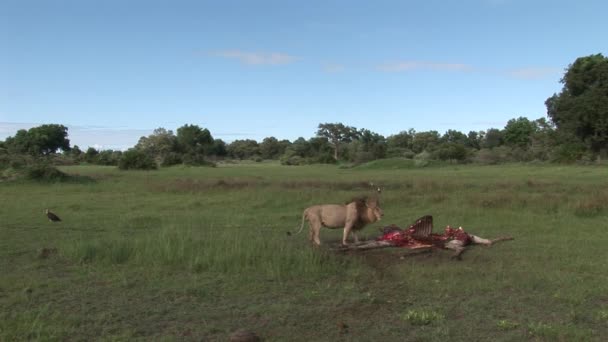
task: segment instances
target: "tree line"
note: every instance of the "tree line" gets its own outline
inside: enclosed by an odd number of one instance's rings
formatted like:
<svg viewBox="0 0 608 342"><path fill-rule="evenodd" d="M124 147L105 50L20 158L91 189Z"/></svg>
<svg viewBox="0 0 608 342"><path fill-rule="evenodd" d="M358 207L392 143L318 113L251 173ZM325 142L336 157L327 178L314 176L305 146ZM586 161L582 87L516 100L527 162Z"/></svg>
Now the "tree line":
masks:
<svg viewBox="0 0 608 342"><path fill-rule="evenodd" d="M608 156L608 59L600 54L577 58L567 69L561 81L562 90L546 99L547 117L531 120L522 116L509 120L503 129L493 128L465 133L455 130L449 130L442 134L434 130L419 132L413 129L405 130L387 137L364 128L358 128L340 123L320 123L314 137L307 139L301 137L293 141L267 137L260 142L251 139L237 140L227 143L220 139L215 139L207 128L189 124L179 127L175 132L162 128L155 129L152 134L140 138L136 145L126 151L98 150L90 147L84 152L77 146L70 147L67 127L59 124L49 124L20 131L0 143L0 163L6 164L15 155L47 158L51 157L64 162L117 165L121 168L151 169L178 164L212 166L219 160L278 160L285 165L346 162L356 164L378 159L395 157L415 159L424 161L435 160L457 163L475 162L487 164L518 161L544 161L559 162L592 161Z"/></svg>

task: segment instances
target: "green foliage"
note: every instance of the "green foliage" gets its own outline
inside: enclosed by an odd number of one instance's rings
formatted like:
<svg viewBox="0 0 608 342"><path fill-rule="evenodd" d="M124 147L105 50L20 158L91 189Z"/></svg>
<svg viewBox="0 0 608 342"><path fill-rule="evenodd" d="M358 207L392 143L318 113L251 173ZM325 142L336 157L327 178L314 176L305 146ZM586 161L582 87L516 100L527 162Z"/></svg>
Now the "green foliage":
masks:
<svg viewBox="0 0 608 342"><path fill-rule="evenodd" d="M563 85L561 92L550 97L546 100L547 114L555 124L559 132L574 136L594 153L608 154L608 95L608 59L601 54L597 54L578 58L570 65L561 81Z"/></svg>
<svg viewBox="0 0 608 342"><path fill-rule="evenodd" d="M336 161L340 158L339 154L340 148L342 144L350 142L354 139L358 138L359 133L355 127L347 126L341 123L322 123L318 125L318 129L316 134L318 137L325 138L329 141L332 146L334 150L334 158Z"/></svg>
<svg viewBox="0 0 608 342"><path fill-rule="evenodd" d="M122 170L153 170L157 168L157 166L155 162L150 156L143 152L136 149L130 149L122 154L118 164L118 168Z"/></svg>
<svg viewBox="0 0 608 342"><path fill-rule="evenodd" d="M84 155L84 159L87 163L94 164L96 163L99 152L98 150L92 147L89 147L85 153Z"/></svg>
<svg viewBox="0 0 608 342"><path fill-rule="evenodd" d="M492 128L487 130L482 140L481 145L482 148L486 148L491 149L502 145L503 143L504 135L502 131L498 129L494 128Z"/></svg>
<svg viewBox="0 0 608 342"><path fill-rule="evenodd" d="M180 154L175 152L171 152L164 156L164 157L161 162L161 166L163 167L167 167L175 165L182 164L183 162L183 156Z"/></svg>
<svg viewBox="0 0 608 342"><path fill-rule="evenodd" d="M518 147L526 150L531 143L533 135L540 130L535 122L523 117L518 118L509 120L503 131L503 137L505 144L512 146Z"/></svg>
<svg viewBox="0 0 608 342"><path fill-rule="evenodd" d="M404 149L411 150L415 133L415 129L411 129L408 131L402 131L394 135L388 136L387 141L387 147L389 150L394 149Z"/></svg>
<svg viewBox="0 0 608 342"><path fill-rule="evenodd" d="M189 125L187 124L177 129L177 142L182 152L197 153L207 155L210 150L214 142L214 140L209 130L201 128L197 125Z"/></svg>
<svg viewBox="0 0 608 342"><path fill-rule="evenodd" d="M412 147L411 150L418 154L424 151L428 151L430 152L434 150L440 143L440 134L436 131L429 131L427 132L416 132L413 137Z"/></svg>
<svg viewBox="0 0 608 342"><path fill-rule="evenodd" d="M261 158L266 159L277 159L284 154L286 149L292 144L287 140L278 141L275 137L266 137L259 145L259 151Z"/></svg>
<svg viewBox="0 0 608 342"><path fill-rule="evenodd" d="M217 165L213 162L208 160L201 154L192 153L188 153L183 155L182 154L181 160L182 159L183 164L193 166L205 166L214 167Z"/></svg>
<svg viewBox="0 0 608 342"><path fill-rule="evenodd" d="M500 147L491 149L487 148L483 148L476 152L473 157L473 162L484 165L493 165L508 161L507 160L507 152L504 148Z"/></svg>
<svg viewBox="0 0 608 342"><path fill-rule="evenodd" d="M178 140L171 130L167 130L163 128L156 128L152 134L146 137L141 137L135 147L135 149L139 150L147 154L157 161L162 163L166 156L171 153L175 153L178 149Z"/></svg>
<svg viewBox="0 0 608 342"><path fill-rule="evenodd" d="M219 157L223 157L227 156L227 146L225 142L223 140L219 139L214 139L213 143L209 151L210 155L211 155Z"/></svg>
<svg viewBox="0 0 608 342"><path fill-rule="evenodd" d="M19 130L14 137L10 137L6 139L5 144L9 152L21 154L30 154L36 156L53 154L58 150L68 151L70 148L69 138L67 140L68 130L66 126L55 124L46 124L40 126L31 128L28 130Z"/></svg>
<svg viewBox="0 0 608 342"><path fill-rule="evenodd" d="M451 143L446 143L439 146L433 153L434 159L449 161L449 160L461 162L467 160L468 152L466 148L463 144L459 144L455 142L449 142Z"/></svg>
<svg viewBox="0 0 608 342"><path fill-rule="evenodd" d="M99 152L94 163L100 165L113 166L117 166L120 159L122 155L122 151L104 150Z"/></svg>
<svg viewBox="0 0 608 342"><path fill-rule="evenodd" d="M411 159L415 156L414 152L407 148L395 147L390 147L387 149L386 156L387 158L391 158L400 157L404 158Z"/></svg>
<svg viewBox="0 0 608 342"><path fill-rule="evenodd" d="M248 139L243 140L236 140L231 143L227 147L227 152L230 157L241 160L250 159L254 156L260 154L259 145L256 140Z"/></svg>
<svg viewBox="0 0 608 342"><path fill-rule="evenodd" d="M24 170L26 179L47 182L59 182L67 180L69 177L64 173L60 171L54 167L46 163L39 162L34 164L28 165Z"/></svg>
<svg viewBox="0 0 608 342"><path fill-rule="evenodd" d="M307 164L307 163L306 159L298 155L297 155L292 151L288 150L280 159L280 163L283 165L294 166Z"/></svg>

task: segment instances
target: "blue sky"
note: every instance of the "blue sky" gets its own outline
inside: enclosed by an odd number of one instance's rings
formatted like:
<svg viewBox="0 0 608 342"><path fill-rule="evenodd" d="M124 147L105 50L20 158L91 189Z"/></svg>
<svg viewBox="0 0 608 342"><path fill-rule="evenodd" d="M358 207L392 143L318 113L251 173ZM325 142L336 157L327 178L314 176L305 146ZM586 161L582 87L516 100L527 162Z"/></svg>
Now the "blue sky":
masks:
<svg viewBox="0 0 608 342"><path fill-rule="evenodd" d="M509 119L523 116L534 119L546 116L545 99L561 89L559 81L566 67L578 57L607 52L608 2L597 0L562 1L524 0L330 1L280 1L30 0L0 0L0 140L15 134L16 130L54 122L68 126L72 146L122 149L130 147L158 126L173 130L184 124L196 124L209 129L214 137L230 141L237 139L262 139L269 136L290 140L313 137L320 122L337 122L370 130L387 136L413 127L416 131L457 129L464 132L503 127Z"/></svg>

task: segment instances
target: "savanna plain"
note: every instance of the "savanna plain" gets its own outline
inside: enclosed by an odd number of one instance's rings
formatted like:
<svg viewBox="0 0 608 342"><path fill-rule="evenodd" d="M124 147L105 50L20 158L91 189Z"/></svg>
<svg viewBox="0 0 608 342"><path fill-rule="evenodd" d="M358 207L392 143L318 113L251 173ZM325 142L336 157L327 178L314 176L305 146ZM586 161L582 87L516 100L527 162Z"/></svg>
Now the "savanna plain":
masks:
<svg viewBox="0 0 608 342"><path fill-rule="evenodd" d="M605 341L608 333L608 174L605 166L512 165L490 166L438 166L419 168L400 160L381 160L350 169L333 165L289 167L271 163L220 164L215 168L177 167L151 171L121 171L109 166L64 166L61 170L76 177L72 181L59 183L17 182L0 183L0 341L42 340L101 341L162 340L227 341L230 334L239 329L251 330L266 341ZM360 235L373 240L383 225L396 224L404 228L424 214L434 215L434 231L441 232L446 225L461 226L470 233L490 238L508 235L515 239L490 246L471 246L460 261L452 260L448 251L414 254L399 248L343 253L329 250L339 242L341 230L321 230L322 247L314 248L307 241L307 227L300 235L286 235L300 225L302 210L313 204L343 203L356 196L370 193L369 181L382 186L381 203L385 215L382 221L368 225ZM42 211L47 208L59 215L63 222L49 222Z"/></svg>

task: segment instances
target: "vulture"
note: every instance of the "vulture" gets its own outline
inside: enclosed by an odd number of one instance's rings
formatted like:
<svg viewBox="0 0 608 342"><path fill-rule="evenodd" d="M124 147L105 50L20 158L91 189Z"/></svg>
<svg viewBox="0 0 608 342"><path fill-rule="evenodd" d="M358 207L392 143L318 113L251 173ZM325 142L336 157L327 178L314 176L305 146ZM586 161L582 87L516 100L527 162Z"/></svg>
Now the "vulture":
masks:
<svg viewBox="0 0 608 342"><path fill-rule="evenodd" d="M58 216L53 213L48 210L50 209L46 209L45 212L48 219L52 222L57 222L62 220L58 217Z"/></svg>

